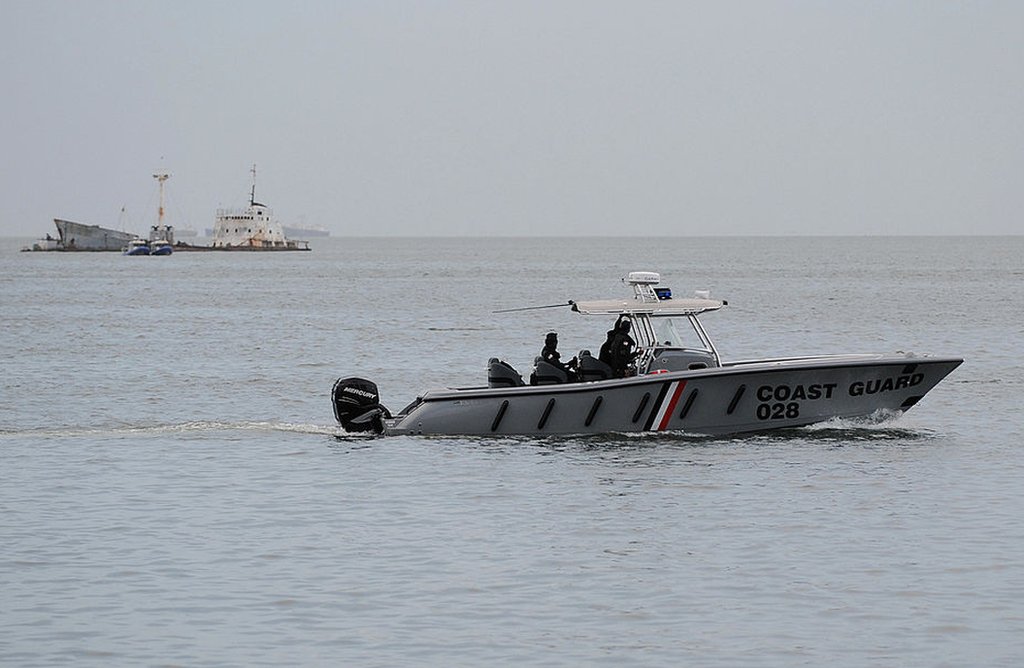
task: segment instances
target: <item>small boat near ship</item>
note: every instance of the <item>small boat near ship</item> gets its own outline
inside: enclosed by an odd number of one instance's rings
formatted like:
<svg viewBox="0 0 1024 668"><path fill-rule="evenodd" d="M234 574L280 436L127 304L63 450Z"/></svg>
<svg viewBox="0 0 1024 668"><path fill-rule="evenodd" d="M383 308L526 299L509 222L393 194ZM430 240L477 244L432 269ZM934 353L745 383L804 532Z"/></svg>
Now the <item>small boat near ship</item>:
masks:
<svg viewBox="0 0 1024 668"><path fill-rule="evenodd" d="M54 238L48 232L44 237L35 241L31 247L22 247L20 251L24 252L35 251L54 251L63 250L60 246L61 242L59 238Z"/></svg>
<svg viewBox="0 0 1024 668"><path fill-rule="evenodd" d="M173 252L173 246L165 239L158 239L151 242L150 249L150 255L159 256L171 255Z"/></svg>
<svg viewBox="0 0 1024 668"><path fill-rule="evenodd" d="M151 250L148 241L140 237L137 237L128 242L121 253L126 256L147 256L151 254Z"/></svg>
<svg viewBox="0 0 1024 668"><path fill-rule="evenodd" d="M381 403L376 383L355 376L336 380L331 392L335 417L346 431L393 435L545 435L661 431L719 435L799 427L836 419L881 419L901 414L917 404L931 389L963 362L962 358L904 354L844 354L723 362L698 317L728 305L699 291L694 298L674 299L668 289L659 287L660 275L653 272L632 272L625 280L634 290L631 300L571 301L564 305L581 315L617 318L615 333L628 321L636 338L628 365L617 369L586 351L580 351L575 369L569 372L538 357L528 383L514 368L496 357L489 360L486 386L427 390L394 415Z"/></svg>
<svg viewBox="0 0 1024 668"><path fill-rule="evenodd" d="M123 251L123 255L131 256L144 255L164 256L173 254L174 233L173 226L167 225L164 221L165 210L164 205L164 183L170 178L170 174L166 172L159 172L152 175L159 183L158 223L150 227L149 240L138 237L130 241Z"/></svg>

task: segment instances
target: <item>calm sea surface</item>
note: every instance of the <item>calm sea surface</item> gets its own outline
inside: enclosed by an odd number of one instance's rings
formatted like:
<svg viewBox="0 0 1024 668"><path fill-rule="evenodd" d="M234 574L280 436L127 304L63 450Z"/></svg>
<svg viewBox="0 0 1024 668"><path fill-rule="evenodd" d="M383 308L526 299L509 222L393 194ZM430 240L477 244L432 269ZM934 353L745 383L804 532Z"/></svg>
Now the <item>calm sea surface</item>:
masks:
<svg viewBox="0 0 1024 668"><path fill-rule="evenodd" d="M0 239L0 664L14 666L93 665L626 666L1019 666L1024 664L1024 237L1005 238L353 239L314 240L311 254L179 254L162 258L16 252L30 240ZM384 403L397 410L428 386L483 384L486 359L497 355L526 371L549 329L558 330L563 350L597 349L609 324L556 309L495 316L495 309L629 294L618 280L630 270L657 270L678 295L705 288L731 305L703 320L725 359L812 353L909 351L963 356L967 361L904 417L879 425L840 423L771 435L719 438L674 435L545 439L353 438L335 426L328 391L338 375L362 375L379 383Z"/></svg>

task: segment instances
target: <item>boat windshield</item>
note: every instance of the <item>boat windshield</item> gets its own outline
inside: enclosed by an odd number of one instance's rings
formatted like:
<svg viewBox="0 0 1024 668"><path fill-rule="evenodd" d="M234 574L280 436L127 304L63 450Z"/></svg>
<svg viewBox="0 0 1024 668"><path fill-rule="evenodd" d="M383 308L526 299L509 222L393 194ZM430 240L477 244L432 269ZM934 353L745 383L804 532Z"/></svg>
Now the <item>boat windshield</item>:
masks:
<svg viewBox="0 0 1024 668"><path fill-rule="evenodd" d="M655 347L688 348L704 349L706 347L697 335L691 324L682 318L657 317L650 320L655 336Z"/></svg>

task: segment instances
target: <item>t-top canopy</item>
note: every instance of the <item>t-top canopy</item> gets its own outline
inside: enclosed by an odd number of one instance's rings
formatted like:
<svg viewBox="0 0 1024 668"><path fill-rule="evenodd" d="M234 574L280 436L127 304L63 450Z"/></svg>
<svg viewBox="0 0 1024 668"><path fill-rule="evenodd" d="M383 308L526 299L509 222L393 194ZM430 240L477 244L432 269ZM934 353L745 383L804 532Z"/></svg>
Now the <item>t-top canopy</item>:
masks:
<svg viewBox="0 0 1024 668"><path fill-rule="evenodd" d="M573 302L572 310L584 315L600 315L645 314L655 317L685 316L696 315L704 312L717 310L725 306L728 302L718 300L694 298L674 299L651 301L643 301L632 299L587 301Z"/></svg>

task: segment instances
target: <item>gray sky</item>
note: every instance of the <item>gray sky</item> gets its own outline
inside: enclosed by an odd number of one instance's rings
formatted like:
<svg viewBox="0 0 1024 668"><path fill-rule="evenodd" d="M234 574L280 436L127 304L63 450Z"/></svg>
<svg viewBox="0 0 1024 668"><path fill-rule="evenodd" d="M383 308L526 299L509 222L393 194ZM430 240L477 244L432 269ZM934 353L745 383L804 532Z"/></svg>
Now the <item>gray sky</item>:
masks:
<svg viewBox="0 0 1024 668"><path fill-rule="evenodd" d="M116 227L124 205L137 232L155 216L155 168L170 169L171 222L211 228L216 207L245 204L252 162L258 165L257 195L284 221L326 225L336 235L393 234L573 235L858 234L1019 234L1024 182L1024 2L594 2L590 0L481 2L197 2L0 0L0 235L38 236L51 231L54 216Z"/></svg>

